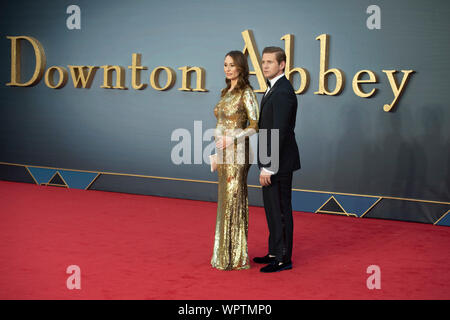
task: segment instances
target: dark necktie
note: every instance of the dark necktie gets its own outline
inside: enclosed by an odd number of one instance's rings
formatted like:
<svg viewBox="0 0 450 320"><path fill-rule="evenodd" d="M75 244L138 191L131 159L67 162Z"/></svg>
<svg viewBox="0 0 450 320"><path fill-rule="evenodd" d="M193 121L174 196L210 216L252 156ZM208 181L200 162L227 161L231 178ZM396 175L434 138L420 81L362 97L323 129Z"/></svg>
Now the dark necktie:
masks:
<svg viewBox="0 0 450 320"><path fill-rule="evenodd" d="M265 97L271 89L271 84L269 80L266 80L266 83L268 88L263 97Z"/></svg>
<svg viewBox="0 0 450 320"><path fill-rule="evenodd" d="M267 89L263 96L263 99L266 97L270 90L272 86L271 87L270 82L271 81L267 80L266 79ZM261 102L262 104L262 99Z"/></svg>

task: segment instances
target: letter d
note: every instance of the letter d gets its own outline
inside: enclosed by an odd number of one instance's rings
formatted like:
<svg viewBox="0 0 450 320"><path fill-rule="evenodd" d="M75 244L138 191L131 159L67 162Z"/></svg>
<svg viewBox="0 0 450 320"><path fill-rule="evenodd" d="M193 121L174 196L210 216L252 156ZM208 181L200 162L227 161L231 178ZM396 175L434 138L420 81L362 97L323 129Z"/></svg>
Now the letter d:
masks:
<svg viewBox="0 0 450 320"><path fill-rule="evenodd" d="M11 39L11 82L7 83L6 86L20 86L24 87L37 85L41 79L43 75L46 64L46 58L45 54L44 49L37 39L32 37L22 36L13 37L7 36L8 39ZM30 80L25 83L21 83L21 63L20 65L21 57L21 45L20 41L21 39L29 41L33 47L35 55L35 68L34 73Z"/></svg>

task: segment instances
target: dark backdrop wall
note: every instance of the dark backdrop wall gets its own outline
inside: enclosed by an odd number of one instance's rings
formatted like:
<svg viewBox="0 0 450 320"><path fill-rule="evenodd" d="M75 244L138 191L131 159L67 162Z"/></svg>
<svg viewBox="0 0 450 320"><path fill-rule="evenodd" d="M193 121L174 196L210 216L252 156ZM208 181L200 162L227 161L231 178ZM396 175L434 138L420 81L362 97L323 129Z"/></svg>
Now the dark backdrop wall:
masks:
<svg viewBox="0 0 450 320"><path fill-rule="evenodd" d="M302 169L294 174L294 210L333 213L352 216L396 219L448 225L450 201L450 112L448 97L450 6L448 1L425 2L417 0L377 1L381 15L381 28L370 30L365 23L370 15L366 11L373 1L356 0L336 1L329 0L307 1L294 0L274 1L259 0L237 1L126 1L28 1L2 2L0 13L0 179L44 184L52 183L73 187L209 200L216 200L216 174L211 174L207 163L174 165L171 160L171 150L178 143L171 141L171 133L180 127L194 133L194 121L202 121L203 130L216 126L213 108L224 85L223 60L225 53L232 49L243 50L245 45L241 32L252 29L259 53L268 45L284 46L283 35L294 34L293 66L307 69L311 80L306 91L298 96L299 108L296 133L301 153ZM49 89L42 80L34 87L13 87L5 85L11 80L11 40L6 36L30 36L36 38L44 48L47 60L46 67L76 65L120 65L126 69L125 83L128 90L103 89L103 69L98 69L90 89L74 88L70 73L67 84L61 89ZM346 76L345 86L341 94L334 96L316 95L319 79L319 41L315 38L322 34L329 34L329 68L339 68ZM383 112L383 105L392 102L394 96L386 74L382 70L414 70L401 97L391 112ZM206 92L180 91L182 66L204 67ZM159 65L175 69L176 78L173 88L157 92L149 84L150 72ZM352 88L352 78L360 70L372 70L377 76L379 82L361 86L367 92L376 87L376 95L367 99L356 96ZM142 82L148 85L143 91L131 88L131 61L133 52L142 54ZM30 44L22 41L22 81L30 78L35 68L34 53ZM249 178L251 204L262 205L256 166L252 166ZM74 3L81 9L81 29L68 30L66 8ZM295 74L292 85L298 89L301 80ZM259 89L256 77L252 76L252 84ZM399 85L402 75L400 71L396 76ZM160 83L165 84L165 75L161 74ZM335 83L331 76L330 87Z"/></svg>

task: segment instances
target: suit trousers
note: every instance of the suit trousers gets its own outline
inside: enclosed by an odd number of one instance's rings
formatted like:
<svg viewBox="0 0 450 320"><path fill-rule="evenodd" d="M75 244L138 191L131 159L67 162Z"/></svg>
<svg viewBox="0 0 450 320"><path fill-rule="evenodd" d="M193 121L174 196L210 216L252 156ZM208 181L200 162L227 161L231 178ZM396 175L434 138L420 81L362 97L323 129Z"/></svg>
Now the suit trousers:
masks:
<svg viewBox="0 0 450 320"><path fill-rule="evenodd" d="M292 205L291 199L292 197L292 172L287 173L278 173L272 176L270 185L262 187L264 205L269 231L269 254L276 256L276 260L279 262L287 262L291 261L293 241L293 228Z"/></svg>

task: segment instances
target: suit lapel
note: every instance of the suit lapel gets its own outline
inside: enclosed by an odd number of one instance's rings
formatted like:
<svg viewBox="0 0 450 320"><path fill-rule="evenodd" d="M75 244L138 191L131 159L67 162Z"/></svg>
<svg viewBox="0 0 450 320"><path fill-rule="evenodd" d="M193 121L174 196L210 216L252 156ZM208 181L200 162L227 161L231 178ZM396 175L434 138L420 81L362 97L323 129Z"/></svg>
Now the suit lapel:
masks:
<svg viewBox="0 0 450 320"><path fill-rule="evenodd" d="M285 78L286 79L284 75L279 79L277 80L275 84L269 91L266 95L264 95L261 101L260 115L262 115L264 105L268 100L269 98L276 89L282 82Z"/></svg>
<svg viewBox="0 0 450 320"><path fill-rule="evenodd" d="M271 88L268 93L264 95L261 101L261 107L262 107L272 93L275 86Z"/></svg>

